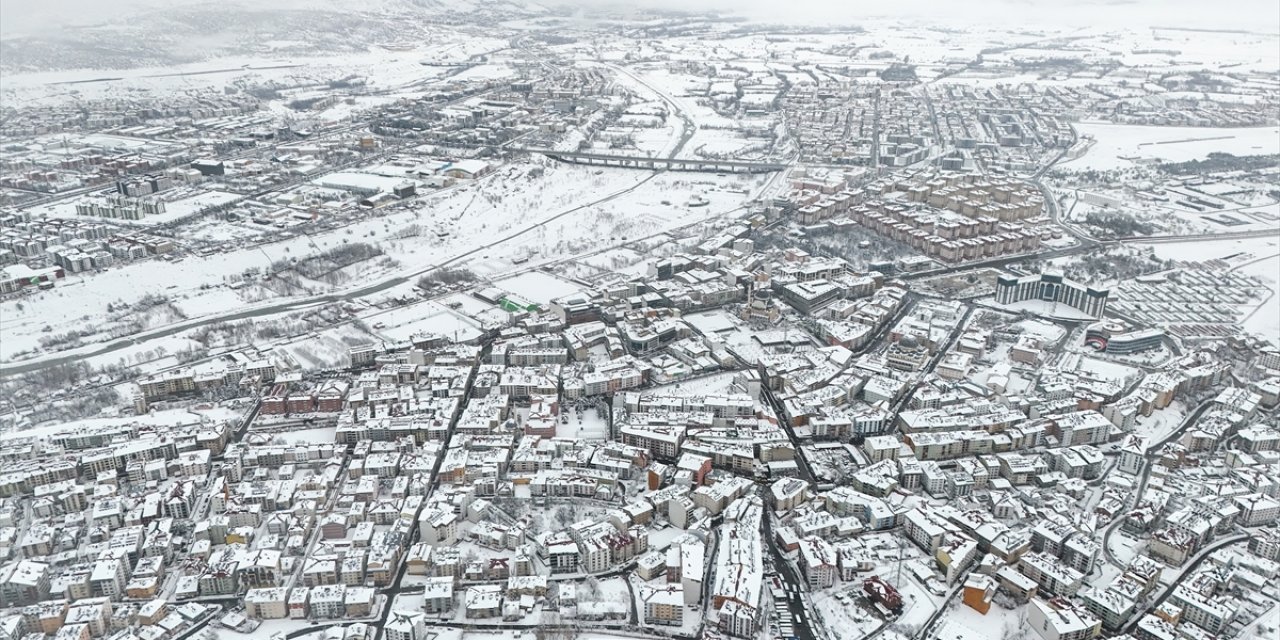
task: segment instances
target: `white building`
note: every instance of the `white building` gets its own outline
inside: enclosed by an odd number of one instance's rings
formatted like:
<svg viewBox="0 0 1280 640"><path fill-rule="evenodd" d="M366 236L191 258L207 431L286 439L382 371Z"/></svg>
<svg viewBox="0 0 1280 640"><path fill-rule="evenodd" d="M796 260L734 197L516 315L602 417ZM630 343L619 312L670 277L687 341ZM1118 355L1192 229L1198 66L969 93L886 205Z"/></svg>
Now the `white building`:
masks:
<svg viewBox="0 0 1280 640"><path fill-rule="evenodd" d="M425 640L429 637L425 614L420 612L397 610L391 611L383 629L385 633L386 640Z"/></svg>
<svg viewBox="0 0 1280 640"><path fill-rule="evenodd" d="M1034 597L1028 605L1027 625L1033 629L1043 640L1089 640L1098 636L1101 631L1101 621L1082 608L1078 608L1065 600L1057 598L1049 601Z"/></svg>
<svg viewBox="0 0 1280 640"><path fill-rule="evenodd" d="M494 618L501 615L502 597L502 588L497 585L478 585L467 588L464 595L464 608L466 617L472 619Z"/></svg>
<svg viewBox="0 0 1280 640"><path fill-rule="evenodd" d="M255 619L280 619L288 617L289 613L287 598L288 589L282 587L251 589L247 591L244 598L246 616Z"/></svg>
<svg viewBox="0 0 1280 640"><path fill-rule="evenodd" d="M1146 438L1138 435L1131 434L1126 436L1121 444L1117 470L1123 473L1136 476L1141 473L1145 460L1145 453L1147 445Z"/></svg>
<svg viewBox="0 0 1280 640"><path fill-rule="evenodd" d="M806 579L810 589L821 589L831 587L834 583L837 572L837 558L835 550L832 545L822 538L811 537L801 539L798 544L801 557L800 568Z"/></svg>
<svg viewBox="0 0 1280 640"><path fill-rule="evenodd" d="M425 579L423 596L424 600L424 611L429 614L440 614L453 609L454 578L446 576L440 577L430 577Z"/></svg>
<svg viewBox="0 0 1280 640"><path fill-rule="evenodd" d="M423 510L418 518L420 541L436 546L446 546L456 544L458 538L457 525L458 518L455 513L438 508L428 508Z"/></svg>
<svg viewBox="0 0 1280 640"><path fill-rule="evenodd" d="M315 618L327 619L342 618L345 614L346 585L324 585L312 588L309 597L310 615Z"/></svg>
<svg viewBox="0 0 1280 640"><path fill-rule="evenodd" d="M644 623L648 625L679 626L683 625L683 614L685 606L685 598L682 586L678 584L668 584L657 586L651 586L647 584L641 584L638 589L640 598L644 603Z"/></svg>

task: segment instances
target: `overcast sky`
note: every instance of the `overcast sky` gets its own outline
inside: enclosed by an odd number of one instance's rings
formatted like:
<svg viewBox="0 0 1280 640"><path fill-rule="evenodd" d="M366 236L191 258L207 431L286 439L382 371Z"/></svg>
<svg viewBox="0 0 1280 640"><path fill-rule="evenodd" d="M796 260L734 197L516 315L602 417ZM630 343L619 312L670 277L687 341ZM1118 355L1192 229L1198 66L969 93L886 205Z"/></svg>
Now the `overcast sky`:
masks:
<svg viewBox="0 0 1280 640"><path fill-rule="evenodd" d="M1267 33L1280 33L1280 0L1014 0L874 0L633 0L638 5L677 9L700 8L739 14L758 20L818 24L855 23L869 17L918 19L932 22L966 24L982 23L1089 26L1172 26L1258 30ZM569 4L594 5L601 0L567 0Z"/></svg>
<svg viewBox="0 0 1280 640"><path fill-rule="evenodd" d="M1266 33L1280 33L1280 0L979 0L970 2L946 0L624 0L623 6L692 10L714 10L764 21L826 25L853 24L870 17L901 18L953 24L997 23L1005 27L1009 24L1087 26L1175 26L1249 30ZM146 11L165 6L196 5L208 6L209 0L0 0L0 31L9 33L113 21L128 15L128 20L144 20ZM371 0L265 0L251 3L244 0L211 0L223 4L299 8L314 5L336 10L343 6L368 6ZM608 4L618 5L617 0L542 0L543 5L572 4L588 8ZM480 4L491 0L441 0L447 4ZM373 0L382 4L394 4L398 0Z"/></svg>

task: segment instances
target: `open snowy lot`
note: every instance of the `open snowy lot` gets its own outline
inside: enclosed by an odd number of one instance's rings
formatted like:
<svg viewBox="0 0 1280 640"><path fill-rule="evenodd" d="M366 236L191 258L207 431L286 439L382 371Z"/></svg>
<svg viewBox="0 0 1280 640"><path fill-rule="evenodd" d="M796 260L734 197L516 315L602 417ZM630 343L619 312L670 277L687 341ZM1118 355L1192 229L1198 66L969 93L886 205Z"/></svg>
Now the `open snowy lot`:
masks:
<svg viewBox="0 0 1280 640"><path fill-rule="evenodd" d="M1026 633L1026 606L1020 606L1014 609L1007 609L995 602L985 615L955 599L949 606L937 626L934 636L940 640L947 640L975 638L1030 638L1030 634Z"/></svg>
<svg viewBox="0 0 1280 640"><path fill-rule="evenodd" d="M496 286L545 307L554 299L582 292L583 287L574 283L541 271L532 271L523 274L494 282Z"/></svg>
<svg viewBox="0 0 1280 640"><path fill-rule="evenodd" d="M1221 152L1242 155L1280 154L1280 127L1228 128L1128 125L1105 123L1082 122L1075 125L1080 136L1089 136L1096 140L1083 157L1063 163L1061 168L1071 170L1104 170L1121 169L1154 162L1177 162L1202 159L1214 152Z"/></svg>
<svg viewBox="0 0 1280 640"><path fill-rule="evenodd" d="M379 337L390 342L405 341L418 334L433 334L447 337L451 340L463 342L475 339L483 333L483 329L479 322L433 301L429 301L385 311L376 312L363 316L363 320L371 325Z"/></svg>
<svg viewBox="0 0 1280 640"><path fill-rule="evenodd" d="M1280 252L1269 256L1262 257L1236 268L1237 272L1254 277L1268 287L1268 295L1257 308L1247 314L1241 322L1245 331L1260 336L1280 348Z"/></svg>
<svg viewBox="0 0 1280 640"><path fill-rule="evenodd" d="M726 371L697 377L653 388L652 393L659 395L684 396L695 396L729 394L734 378L741 374L734 371Z"/></svg>
<svg viewBox="0 0 1280 640"><path fill-rule="evenodd" d="M299 368L309 370L345 367L349 361L349 350L353 347L377 342L376 338L353 324L344 324L329 329L282 342L271 347L270 352Z"/></svg>

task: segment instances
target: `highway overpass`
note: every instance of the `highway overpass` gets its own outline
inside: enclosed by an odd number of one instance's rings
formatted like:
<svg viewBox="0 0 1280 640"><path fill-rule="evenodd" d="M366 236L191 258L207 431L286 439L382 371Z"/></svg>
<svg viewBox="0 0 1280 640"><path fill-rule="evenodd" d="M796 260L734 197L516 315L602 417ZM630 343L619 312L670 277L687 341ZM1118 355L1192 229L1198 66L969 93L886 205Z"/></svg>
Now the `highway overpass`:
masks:
<svg viewBox="0 0 1280 640"><path fill-rule="evenodd" d="M676 171L735 174L764 173L780 171L786 169L788 165L782 163L699 159L676 159L631 155L622 155L560 151L540 149L520 149L527 152L540 154L559 161L586 165L629 168L656 171Z"/></svg>

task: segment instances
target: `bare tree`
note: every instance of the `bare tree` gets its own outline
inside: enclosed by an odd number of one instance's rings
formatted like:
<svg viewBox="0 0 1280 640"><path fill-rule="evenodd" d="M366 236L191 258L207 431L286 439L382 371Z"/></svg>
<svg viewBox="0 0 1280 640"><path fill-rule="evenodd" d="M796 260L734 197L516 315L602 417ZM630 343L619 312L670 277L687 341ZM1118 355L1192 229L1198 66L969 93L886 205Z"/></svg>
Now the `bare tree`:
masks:
<svg viewBox="0 0 1280 640"><path fill-rule="evenodd" d="M576 505L562 505L556 508L554 515L556 521L562 528L567 527L578 520Z"/></svg>
<svg viewBox="0 0 1280 640"><path fill-rule="evenodd" d="M577 596L579 601L595 602L600 600L602 596L598 579L593 576L583 581L578 588Z"/></svg>

